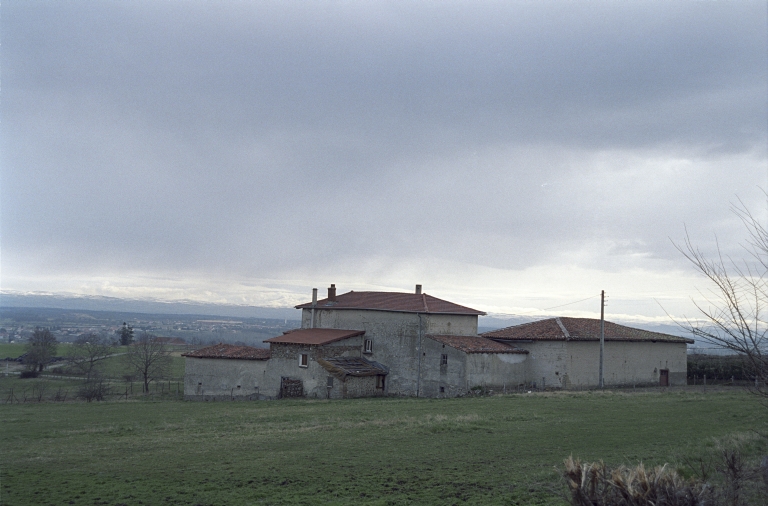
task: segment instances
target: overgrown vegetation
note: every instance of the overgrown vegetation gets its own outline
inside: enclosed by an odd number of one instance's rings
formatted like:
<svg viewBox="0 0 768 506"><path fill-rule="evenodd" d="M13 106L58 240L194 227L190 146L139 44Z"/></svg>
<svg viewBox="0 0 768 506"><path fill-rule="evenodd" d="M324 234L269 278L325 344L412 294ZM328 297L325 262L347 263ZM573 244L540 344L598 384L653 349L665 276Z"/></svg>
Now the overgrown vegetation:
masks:
<svg viewBox="0 0 768 506"><path fill-rule="evenodd" d="M689 354L687 361L687 373L690 380L696 380L699 385L704 377L711 382L722 382L735 381L745 383L750 383L754 382L755 376L752 370L752 365L747 358L741 355L715 355Z"/></svg>
<svg viewBox="0 0 768 506"><path fill-rule="evenodd" d="M4 460L14 464L0 468L3 504L163 504L182 505L247 504L389 504L564 505L568 502L558 469L566 455L578 455L590 462L602 458L610 468L644 462L648 470L667 463L679 472L692 473L687 466L719 450L729 440L741 438L741 457L751 467L767 450L765 440L750 436L754 428L765 430L764 410L758 398L736 390L721 390L703 393L677 390L633 392L563 392L454 399L366 399L338 401L214 402L207 403L126 401L99 403L76 402L2 405L3 428L0 439Z"/></svg>

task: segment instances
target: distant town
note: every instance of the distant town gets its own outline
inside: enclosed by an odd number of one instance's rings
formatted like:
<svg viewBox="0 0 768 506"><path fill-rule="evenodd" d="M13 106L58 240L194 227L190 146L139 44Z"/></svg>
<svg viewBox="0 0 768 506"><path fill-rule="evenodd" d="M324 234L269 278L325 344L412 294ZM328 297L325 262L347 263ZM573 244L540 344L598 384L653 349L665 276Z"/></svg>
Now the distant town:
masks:
<svg viewBox="0 0 768 506"><path fill-rule="evenodd" d="M226 317L211 315L177 315L42 308L0 307L0 342L9 343L26 341L37 327L49 328L59 342L72 342L84 334L99 333L117 337L124 323L132 327L136 334L147 332L163 337L175 338L194 345L214 344L219 342L264 347L263 340L280 335L285 331L299 327L299 320L263 318Z"/></svg>

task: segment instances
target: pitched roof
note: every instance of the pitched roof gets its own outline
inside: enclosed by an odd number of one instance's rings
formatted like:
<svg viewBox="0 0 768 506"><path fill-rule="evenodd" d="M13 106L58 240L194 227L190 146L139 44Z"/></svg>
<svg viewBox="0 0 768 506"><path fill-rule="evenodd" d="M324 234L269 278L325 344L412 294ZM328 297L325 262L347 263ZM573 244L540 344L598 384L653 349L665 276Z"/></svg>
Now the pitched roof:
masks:
<svg viewBox="0 0 768 506"><path fill-rule="evenodd" d="M481 335L494 340L517 341L597 341L600 337L600 319L559 317L509 327L484 333ZM692 339L620 325L605 320L604 333L606 341L643 342L694 343Z"/></svg>
<svg viewBox="0 0 768 506"><path fill-rule="evenodd" d="M437 298L427 294L392 292L359 292L352 291L336 296L336 301L331 301L327 298L317 301L316 309L359 309L419 313L469 315L485 315L486 313ZM312 309L312 303L307 303L296 306L297 309Z"/></svg>
<svg viewBox="0 0 768 506"><path fill-rule="evenodd" d="M464 336L442 335L427 335L427 337L441 343L459 350L466 353L510 353L527 354L528 351L512 346L479 336Z"/></svg>
<svg viewBox="0 0 768 506"><path fill-rule="evenodd" d="M353 376L360 377L367 376L384 375L388 374L388 369L379 363L367 360L361 357L336 357L332 358L318 359L317 362L330 373L334 376L343 381L348 376Z"/></svg>
<svg viewBox="0 0 768 506"><path fill-rule="evenodd" d="M219 344L196 350L192 352L182 354L182 356L196 358L212 358L229 359L252 360L266 360L270 358L270 350L266 348L258 348L246 346L241 346L219 343Z"/></svg>
<svg viewBox="0 0 768 506"><path fill-rule="evenodd" d="M306 329L297 329L284 332L284 335L265 340L265 343L288 344L324 345L344 339L364 334L365 330L324 329L326 328L308 328Z"/></svg>

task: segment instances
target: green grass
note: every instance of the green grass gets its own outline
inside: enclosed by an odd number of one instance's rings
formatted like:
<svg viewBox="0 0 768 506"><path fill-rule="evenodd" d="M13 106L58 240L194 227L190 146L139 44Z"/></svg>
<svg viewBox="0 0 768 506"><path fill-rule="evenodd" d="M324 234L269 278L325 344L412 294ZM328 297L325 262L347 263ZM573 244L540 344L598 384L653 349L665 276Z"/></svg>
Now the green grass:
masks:
<svg viewBox="0 0 768 506"><path fill-rule="evenodd" d="M765 441L751 437L752 429L765 429L765 409L756 398L739 391L708 393L679 391L642 393L562 393L437 400L393 399L365 399L345 401L199 402L141 402L17 404L0 406L2 462L0 469L0 502L4 505L43 504L187 504L191 505L250 504L565 504L556 469L569 454L589 460L604 459L608 464L676 462L711 451L717 440L733 435L749 438L752 453L766 452Z"/></svg>
<svg viewBox="0 0 768 506"><path fill-rule="evenodd" d="M3 359L7 357L16 358L20 356L26 352L25 348L27 343L0 343L0 359ZM71 348L71 345L65 344L57 344L57 356L66 356Z"/></svg>

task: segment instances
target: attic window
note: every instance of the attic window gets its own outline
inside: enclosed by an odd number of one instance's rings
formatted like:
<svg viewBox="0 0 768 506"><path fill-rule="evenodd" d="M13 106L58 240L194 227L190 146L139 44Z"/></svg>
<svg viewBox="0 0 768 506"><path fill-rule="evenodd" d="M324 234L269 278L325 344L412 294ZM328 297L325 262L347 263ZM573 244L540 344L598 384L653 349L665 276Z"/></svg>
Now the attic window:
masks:
<svg viewBox="0 0 768 506"><path fill-rule="evenodd" d="M363 352L367 354L371 354L373 345L372 339L365 339Z"/></svg>
<svg viewBox="0 0 768 506"><path fill-rule="evenodd" d="M442 354L441 356L441 360L440 365L443 366L447 365L448 359L448 358L447 354Z"/></svg>
<svg viewBox="0 0 768 506"><path fill-rule="evenodd" d="M299 355L299 367L308 367L308 354L304 353L300 354Z"/></svg>

